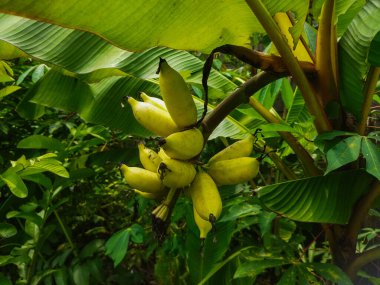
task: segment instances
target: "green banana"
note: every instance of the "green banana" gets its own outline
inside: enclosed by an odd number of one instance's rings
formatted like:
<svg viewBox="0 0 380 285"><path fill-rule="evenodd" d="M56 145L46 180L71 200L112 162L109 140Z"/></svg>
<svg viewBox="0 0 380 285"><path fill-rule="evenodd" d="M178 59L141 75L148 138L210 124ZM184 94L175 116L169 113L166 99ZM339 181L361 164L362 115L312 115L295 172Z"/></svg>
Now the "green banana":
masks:
<svg viewBox="0 0 380 285"><path fill-rule="evenodd" d="M164 139L162 139L160 143L162 148L164 149L166 154L173 159L186 160L193 158L201 152L203 148L204 140L202 132L197 128L186 130L181 132L177 132L170 135Z"/></svg>
<svg viewBox="0 0 380 285"><path fill-rule="evenodd" d="M169 113L149 103L144 102L140 102L129 96L128 101L131 106L134 115L136 120L144 127L150 131L160 136L164 136L165 137L175 132L181 131L175 123L170 116Z"/></svg>
<svg viewBox="0 0 380 285"><path fill-rule="evenodd" d="M193 206L201 218L214 224L219 217L221 213L222 209L222 201L217 187L215 183L211 177L207 173L202 170L200 170L195 177L194 180L188 190L193 202Z"/></svg>
<svg viewBox="0 0 380 285"><path fill-rule="evenodd" d="M217 185L232 185L246 182L254 178L258 174L259 168L259 163L256 158L248 157L241 157L239 158L231 159L227 160L217 161L210 164L207 171Z"/></svg>
<svg viewBox="0 0 380 285"><path fill-rule="evenodd" d="M149 103L163 110L167 111L167 109L164 101L158 98L149 96L146 94L147 93L141 92L140 96L144 102Z"/></svg>
<svg viewBox="0 0 380 285"><path fill-rule="evenodd" d="M242 140L240 140L230 145L210 158L208 164L210 164L217 161L227 160L242 157L246 157L250 155L253 149L253 145L254 141L253 135L248 137Z"/></svg>
<svg viewBox="0 0 380 285"><path fill-rule="evenodd" d="M207 237L208 233L210 232L212 228L212 224L208 221L207 221L200 217L198 213L194 207L193 208L193 213L195 222L200 232L200 239L203 240Z"/></svg>
<svg viewBox="0 0 380 285"><path fill-rule="evenodd" d="M197 110L191 94L189 89L181 75L177 71L170 67L165 60L160 58L159 71L159 83L162 97L165 103L167 109L174 121L180 128L184 129L188 127L196 124L197 120Z"/></svg>
<svg viewBox="0 0 380 285"><path fill-rule="evenodd" d="M155 151L146 147L143 143L139 143L138 145L139 153L139 157L140 161L144 168L150 171L155 172L156 172L159 165L162 160Z"/></svg>
<svg viewBox="0 0 380 285"><path fill-rule="evenodd" d="M162 192L164 188L163 184L162 184L160 179L158 178L156 173L142 168L136 167L129 167L123 163L120 168L126 182L133 188L138 189L143 192L152 193Z"/></svg>
<svg viewBox="0 0 380 285"><path fill-rule="evenodd" d="M158 168L158 175L164 185L170 188L182 188L188 186L193 180L196 174L196 171L194 167L191 163L170 158L161 147L158 154L162 160Z"/></svg>

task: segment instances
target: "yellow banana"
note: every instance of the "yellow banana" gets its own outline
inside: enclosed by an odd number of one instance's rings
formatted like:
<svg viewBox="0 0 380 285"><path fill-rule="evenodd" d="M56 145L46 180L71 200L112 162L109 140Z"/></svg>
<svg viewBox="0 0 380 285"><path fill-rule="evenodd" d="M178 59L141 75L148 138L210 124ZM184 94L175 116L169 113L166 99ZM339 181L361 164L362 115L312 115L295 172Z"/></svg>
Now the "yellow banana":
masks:
<svg viewBox="0 0 380 285"><path fill-rule="evenodd" d="M142 168L136 167L129 167L123 163L120 168L126 182L133 188L138 189L143 192L152 193L162 192L164 187L161 182L156 173Z"/></svg>
<svg viewBox="0 0 380 285"><path fill-rule="evenodd" d="M193 206L201 218L214 224L219 217L221 213L222 209L222 201L217 187L215 183L211 177L207 173L202 170L200 170L195 177L193 182L188 190L193 202Z"/></svg>
<svg viewBox="0 0 380 285"><path fill-rule="evenodd" d="M194 219L197 226L200 232L200 239L204 240L207 236L207 234L211 231L212 227L212 225L209 221L205 220L199 216L198 212L196 211L194 207L193 206Z"/></svg>
<svg viewBox="0 0 380 285"><path fill-rule="evenodd" d="M250 155L253 149L253 144L254 140L253 136L250 136L242 140L240 140L230 145L210 158L210 159L208 163L210 164L217 161L227 160L241 157L245 157Z"/></svg>
<svg viewBox="0 0 380 285"><path fill-rule="evenodd" d="M166 191L163 190L162 192L158 192L152 193L144 192L137 189L133 189L135 193L147 199L157 199L161 198L165 195Z"/></svg>
<svg viewBox="0 0 380 285"><path fill-rule="evenodd" d="M176 124L181 128L186 128L190 126L195 125L197 121L197 110L191 94L186 83L182 77L177 71L170 67L165 60L160 58L159 73L159 82L161 93L167 109Z"/></svg>
<svg viewBox="0 0 380 285"><path fill-rule="evenodd" d="M140 96L144 102L149 103L163 110L167 111L167 109L163 100L160 99L155 97L151 97L146 94L147 93L141 92Z"/></svg>
<svg viewBox="0 0 380 285"><path fill-rule="evenodd" d="M173 159L186 160L193 158L201 152L203 148L204 140L202 132L197 128L186 130L181 132L177 132L170 135L161 141L161 146L165 151L166 154Z"/></svg>
<svg viewBox="0 0 380 285"><path fill-rule="evenodd" d="M155 151L146 147L143 143L139 143L138 145L139 153L139 157L140 161L144 168L150 171L155 172L156 172L160 162L162 161L161 159Z"/></svg>
<svg viewBox="0 0 380 285"><path fill-rule="evenodd" d="M182 188L188 186L193 180L196 174L196 171L194 167L191 163L170 158L164 151L162 148L161 148L158 154L162 160L158 168L158 175L164 185L170 188Z"/></svg>
<svg viewBox="0 0 380 285"><path fill-rule="evenodd" d="M305 61L313 63L313 61L309 53L301 41L298 42L296 47L297 48L293 49L294 45L294 41L292 36L289 31L289 28L293 27L293 26L287 14L283 12L280 12L275 14L273 18L277 23L282 33L286 38L291 49L295 57L300 61Z"/></svg>
<svg viewBox="0 0 380 285"><path fill-rule="evenodd" d="M144 102L140 102L129 96L128 101L132 108L133 113L137 121L144 127L150 131L160 136L166 137L172 133L180 131L179 127L176 125L170 116L169 113L149 103Z"/></svg>
<svg viewBox="0 0 380 285"><path fill-rule="evenodd" d="M227 160L217 161L211 164L210 165L207 171L217 185L232 185L241 183L246 182L254 178L258 174L259 168L259 163L256 158L248 157L243 157Z"/></svg>

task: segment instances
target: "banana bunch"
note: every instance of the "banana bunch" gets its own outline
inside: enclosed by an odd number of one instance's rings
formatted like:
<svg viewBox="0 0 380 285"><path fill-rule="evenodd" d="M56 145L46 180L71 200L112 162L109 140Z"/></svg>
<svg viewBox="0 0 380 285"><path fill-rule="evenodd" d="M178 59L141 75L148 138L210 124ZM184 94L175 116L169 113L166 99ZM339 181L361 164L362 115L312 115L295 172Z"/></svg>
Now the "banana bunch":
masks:
<svg viewBox="0 0 380 285"><path fill-rule="evenodd" d="M205 144L202 132L199 128L195 127L197 122L197 111L191 94L181 75L164 60L160 58L159 73L159 82L161 94L163 100L141 93L141 102L129 96L128 100L137 121L144 127L160 137L158 141L157 152L147 147L142 143L138 144L139 157L142 167L132 167L122 164L120 169L126 181L137 194L148 199L164 199L152 212L153 228L160 240L164 235L172 209L179 194L178 189L185 189L191 198L193 205L194 220L200 231L200 239L204 240L214 226L222 211L222 200L217 186L237 184L249 181L257 175L259 167L259 161L249 156L252 152L254 140L252 136L236 142L213 156L205 166L198 166L197 159Z"/></svg>

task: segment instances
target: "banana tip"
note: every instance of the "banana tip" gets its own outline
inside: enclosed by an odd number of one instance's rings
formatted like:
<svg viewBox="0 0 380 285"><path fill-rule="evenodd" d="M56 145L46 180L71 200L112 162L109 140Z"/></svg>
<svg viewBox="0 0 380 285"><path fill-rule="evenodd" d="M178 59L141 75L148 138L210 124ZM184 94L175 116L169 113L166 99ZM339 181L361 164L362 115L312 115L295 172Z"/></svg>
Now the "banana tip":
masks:
<svg viewBox="0 0 380 285"><path fill-rule="evenodd" d="M166 63L166 60L161 57L159 57L159 64L158 68L156 72L156 74L159 74L160 72L162 63Z"/></svg>

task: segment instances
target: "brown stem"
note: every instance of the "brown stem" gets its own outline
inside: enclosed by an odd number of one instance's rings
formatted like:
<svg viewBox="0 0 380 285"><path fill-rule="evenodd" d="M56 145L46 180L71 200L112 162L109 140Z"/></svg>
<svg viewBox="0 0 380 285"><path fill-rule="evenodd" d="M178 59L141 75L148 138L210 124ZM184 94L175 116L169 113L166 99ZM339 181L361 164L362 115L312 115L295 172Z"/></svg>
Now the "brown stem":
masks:
<svg viewBox="0 0 380 285"><path fill-rule="evenodd" d="M364 89L364 102L362 107L361 116L361 117L358 128L358 133L361 135L365 135L366 128L367 124L367 120L371 105L373 100L373 96L375 92L377 82L379 78L380 74L380 68L378 67L371 66L371 67L367 75L367 78Z"/></svg>
<svg viewBox="0 0 380 285"><path fill-rule="evenodd" d="M244 103L248 103L249 99L251 95L270 83L282 77L286 76L286 74L277 74L266 72L260 72L244 83L238 89L216 106L216 108L208 114L205 118L202 123L203 133L206 141L212 132L230 112L232 112L235 108Z"/></svg>
<svg viewBox="0 0 380 285"><path fill-rule="evenodd" d="M213 52L221 52L227 54L233 55L242 61L253 66L254 67L262 70L263 71L268 71L278 73L288 73L288 69L283 60L282 57L275 55L271 55L261 52L240 46L228 45L224 45L214 50ZM299 62L302 69L307 75L312 77L316 75L316 70L314 64L304 61Z"/></svg>
<svg viewBox="0 0 380 285"><path fill-rule="evenodd" d="M357 201L355 205L349 222L347 226L347 233L345 234L345 238L348 242L354 246L356 245L357 236L362 226L362 224L365 219L375 200L380 197L380 181L375 181L369 191L365 194Z"/></svg>
<svg viewBox="0 0 380 285"><path fill-rule="evenodd" d="M367 264L380 259L380 247L376 247L366 251L360 254L357 254L354 259L351 263L347 268L346 270L346 274L350 277L351 280L355 280L358 270Z"/></svg>
<svg viewBox="0 0 380 285"><path fill-rule="evenodd" d="M291 133L287 132L278 132L293 150L302 164L305 170L309 175L313 176L317 176L322 174L321 170L315 166L314 161L310 155ZM282 124L283 122L282 120L276 117L271 113L254 97L250 97L249 104L268 122L278 124Z"/></svg>

